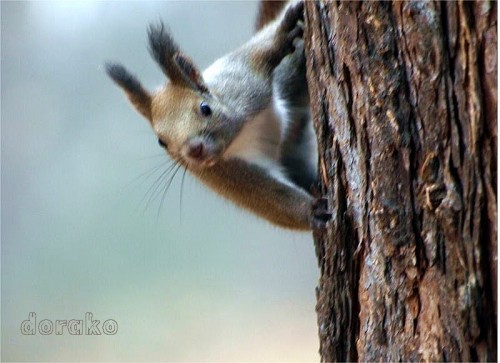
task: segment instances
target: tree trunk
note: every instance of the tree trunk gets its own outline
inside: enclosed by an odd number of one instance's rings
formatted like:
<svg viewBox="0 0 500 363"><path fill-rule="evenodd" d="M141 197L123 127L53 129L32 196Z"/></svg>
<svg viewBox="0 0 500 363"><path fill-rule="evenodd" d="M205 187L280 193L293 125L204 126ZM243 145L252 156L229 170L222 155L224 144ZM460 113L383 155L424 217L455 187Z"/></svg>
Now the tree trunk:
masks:
<svg viewBox="0 0 500 363"><path fill-rule="evenodd" d="M313 117L320 150L319 172L321 194L327 198L332 217L325 230L315 232L315 243L321 274L317 294L317 306L321 361L449 361L496 361L497 287L497 5L493 2L307 2L306 6L305 29L308 79Z"/></svg>

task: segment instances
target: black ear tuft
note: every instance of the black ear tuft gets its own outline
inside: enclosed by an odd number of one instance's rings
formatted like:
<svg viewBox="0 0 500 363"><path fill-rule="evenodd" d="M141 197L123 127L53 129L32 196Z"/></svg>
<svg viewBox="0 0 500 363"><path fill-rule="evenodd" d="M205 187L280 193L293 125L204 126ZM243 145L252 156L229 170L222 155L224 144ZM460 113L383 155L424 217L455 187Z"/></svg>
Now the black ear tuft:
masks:
<svg viewBox="0 0 500 363"><path fill-rule="evenodd" d="M151 108L151 95L142 86L138 79L128 72L122 65L114 63L105 63L105 69L107 73L113 80L117 84L124 90L131 102L140 113L149 120L152 121Z"/></svg>
<svg viewBox="0 0 500 363"><path fill-rule="evenodd" d="M134 92L141 91L142 87L139 81L125 69L122 65L114 63L106 63L105 68L108 75L121 87L129 91Z"/></svg>
<svg viewBox="0 0 500 363"><path fill-rule="evenodd" d="M153 58L159 65L167 77L174 83L179 84L194 89L203 93L208 93L208 90L202 78L200 73L192 61L185 55L181 51L179 47L167 30L162 22L156 25L150 25L148 32L149 44L150 52Z"/></svg>
<svg viewBox="0 0 500 363"><path fill-rule="evenodd" d="M150 24L148 31L148 35L150 52L153 58L158 64L166 75L174 82L180 80L180 75L177 68L173 62L172 56L178 52L179 52L179 47L165 28L164 24L161 22L156 25Z"/></svg>
<svg viewBox="0 0 500 363"><path fill-rule="evenodd" d="M174 57L175 63L181 72L184 80L191 88L197 90L202 93L209 93L208 87L206 85L201 74L190 58L181 53L177 53Z"/></svg>

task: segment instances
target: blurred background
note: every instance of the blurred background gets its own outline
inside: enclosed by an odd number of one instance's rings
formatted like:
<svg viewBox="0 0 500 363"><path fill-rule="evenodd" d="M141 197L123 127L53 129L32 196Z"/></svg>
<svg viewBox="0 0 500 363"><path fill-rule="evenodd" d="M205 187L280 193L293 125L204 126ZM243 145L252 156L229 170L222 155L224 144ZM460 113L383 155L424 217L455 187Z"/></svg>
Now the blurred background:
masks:
<svg viewBox="0 0 500 363"><path fill-rule="evenodd" d="M145 120L129 105L121 91L106 77L102 64L109 59L122 62L152 90L165 80L161 72L148 55L145 30L150 22L161 19L169 26L176 40L202 69L251 37L257 6L256 2L84 2L1 2L1 285L2 361L318 361L318 345L314 297L318 274L312 239L309 233L294 233L278 229L222 200L186 174L177 173L162 202L165 183L155 184L169 162ZM37 313L37 320L84 320L86 311L102 322L113 318L119 326L115 335L58 335L22 335L20 327L31 311Z"/></svg>

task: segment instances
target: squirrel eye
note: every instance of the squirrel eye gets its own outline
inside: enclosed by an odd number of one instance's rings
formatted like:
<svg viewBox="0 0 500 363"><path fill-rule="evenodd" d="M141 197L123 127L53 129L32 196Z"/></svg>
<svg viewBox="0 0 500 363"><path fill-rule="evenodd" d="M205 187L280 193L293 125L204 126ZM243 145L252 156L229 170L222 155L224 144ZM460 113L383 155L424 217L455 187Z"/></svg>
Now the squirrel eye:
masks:
<svg viewBox="0 0 500 363"><path fill-rule="evenodd" d="M159 138L158 137L158 142L160 146L166 149L168 148L166 143L164 142Z"/></svg>
<svg viewBox="0 0 500 363"><path fill-rule="evenodd" d="M210 107L207 103L203 102L201 102L200 106L200 110L203 116L207 117L211 115L212 113L212 111Z"/></svg>

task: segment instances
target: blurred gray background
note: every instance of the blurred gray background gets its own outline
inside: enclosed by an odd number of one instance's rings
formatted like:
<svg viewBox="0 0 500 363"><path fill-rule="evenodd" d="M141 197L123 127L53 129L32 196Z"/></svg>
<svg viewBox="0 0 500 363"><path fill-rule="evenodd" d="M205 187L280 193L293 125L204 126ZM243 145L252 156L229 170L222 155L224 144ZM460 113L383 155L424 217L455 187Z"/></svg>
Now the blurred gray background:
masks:
<svg viewBox="0 0 500 363"><path fill-rule="evenodd" d="M252 35L257 4L253 2L1 2L1 255L2 361L318 361L318 349L314 291L318 274L311 235L285 231L272 226L222 200L186 174L182 189L180 171L161 204L164 184L155 191L154 184L168 162L147 122L129 106L121 91L106 77L102 64L107 60L121 61L151 89L163 83L164 77L145 49L147 24L162 18L184 50L203 69L216 58L242 44ZM39 320L83 320L87 311L99 320L113 319L119 324L116 335L72 336L65 329L62 335L22 335L20 325L34 311Z"/></svg>

